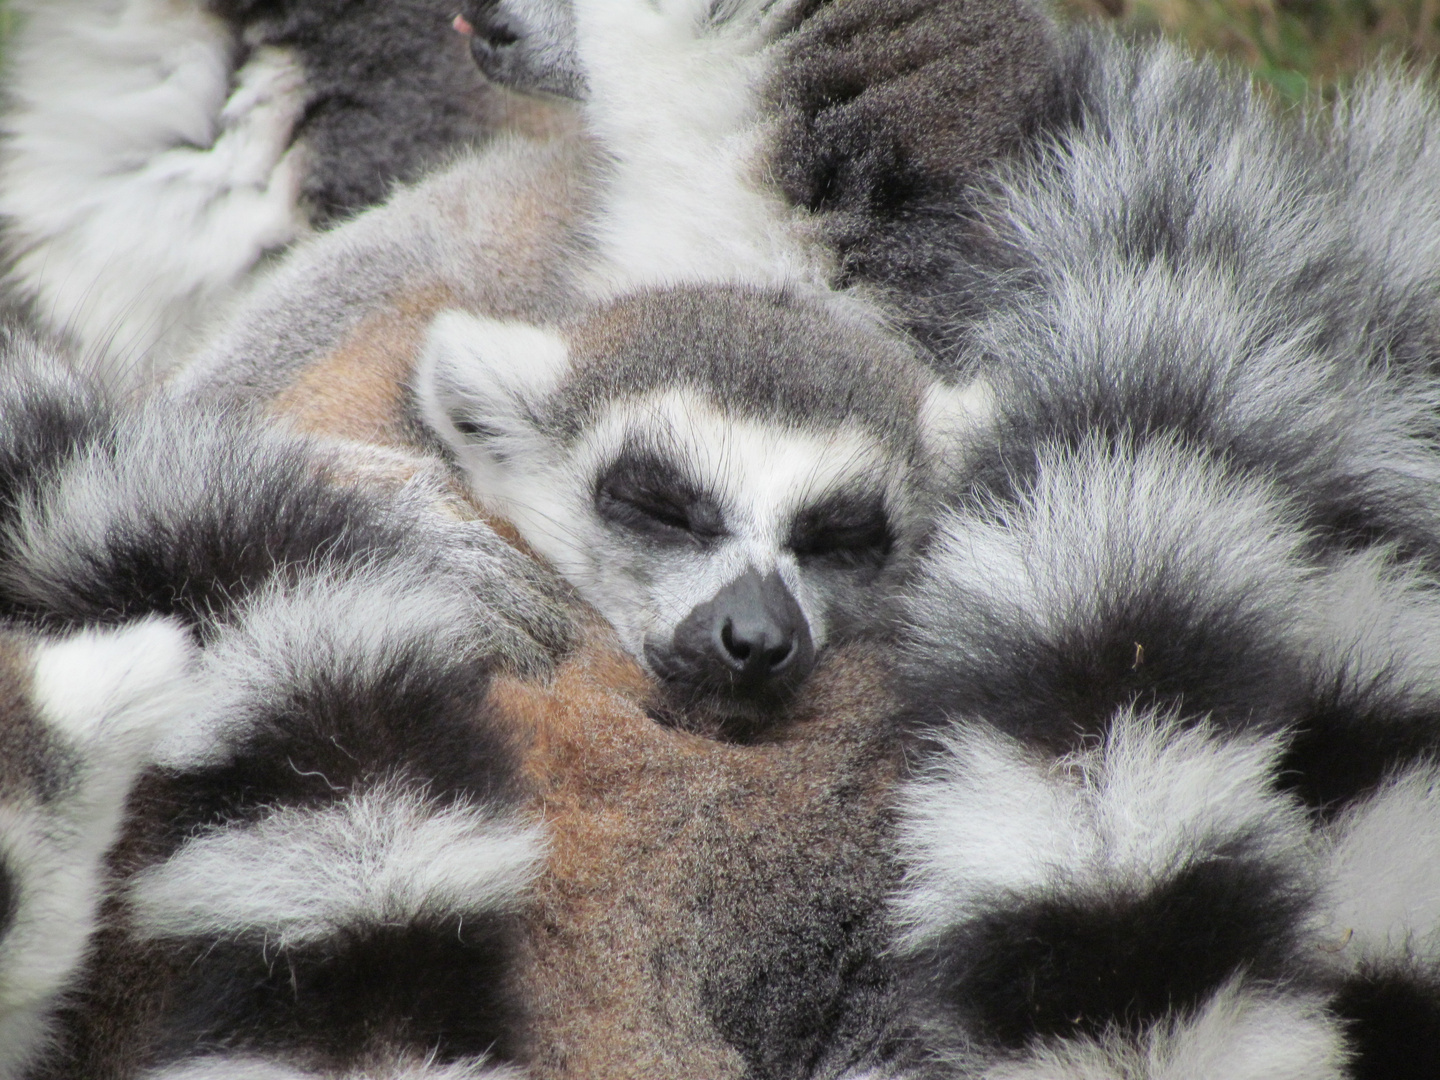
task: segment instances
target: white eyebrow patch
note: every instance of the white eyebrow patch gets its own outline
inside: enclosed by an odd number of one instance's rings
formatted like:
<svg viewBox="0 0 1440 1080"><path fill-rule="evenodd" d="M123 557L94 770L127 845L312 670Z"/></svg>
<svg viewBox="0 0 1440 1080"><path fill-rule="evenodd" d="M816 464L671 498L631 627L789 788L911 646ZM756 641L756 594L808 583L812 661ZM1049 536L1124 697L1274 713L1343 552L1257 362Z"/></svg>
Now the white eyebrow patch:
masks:
<svg viewBox="0 0 1440 1080"><path fill-rule="evenodd" d="M593 476L627 446L644 446L673 462L721 504L729 531L780 542L794 513L835 493L860 490L891 497L903 478L904 462L873 435L854 423L826 430L810 430L725 415L701 393L688 389L672 389L614 403L586 433L574 464L577 472Z"/></svg>

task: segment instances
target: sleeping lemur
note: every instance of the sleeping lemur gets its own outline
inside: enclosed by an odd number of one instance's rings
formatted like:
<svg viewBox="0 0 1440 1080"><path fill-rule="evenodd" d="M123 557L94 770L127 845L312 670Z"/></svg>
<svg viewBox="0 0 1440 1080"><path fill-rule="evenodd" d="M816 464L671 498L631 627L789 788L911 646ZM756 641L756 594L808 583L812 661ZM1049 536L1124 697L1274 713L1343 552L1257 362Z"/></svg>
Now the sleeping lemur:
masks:
<svg viewBox="0 0 1440 1080"><path fill-rule="evenodd" d="M920 323L891 303L895 282L882 274L860 280L846 261L856 244L884 247L909 197L884 186L900 159L913 197L959 183L1014 140L1046 98L1050 28L1027 4L900 3L898 38L874 32L884 4L783 14L779 9L589 0L575 5L576 54L584 72L583 132L565 140L503 139L295 252L237 309L177 381L176 390L258 405L311 432L450 455L475 496L553 563L615 627L623 643L669 690L662 712L689 726L738 736L784 703L823 646L882 623L893 576L925 533L927 491L946 444L958 450L986 407L983 387L948 386L930 370ZM827 168L854 139L870 138L882 113L899 116L862 167ZM850 112L824 103L841 74L860 80ZM934 36L969 19L975 32L959 42ZM937 294L952 287L942 274L926 286Z"/></svg>
<svg viewBox="0 0 1440 1080"><path fill-rule="evenodd" d="M575 585L668 690L682 723L697 728L717 717L725 734L738 737L785 705L827 643L879 626L899 568L922 541L934 477L947 445L984 413L984 397L947 389L915 362L901 342L863 323L842 320L811 300L745 287L693 287L636 293L551 330L450 312L435 321L416 376L417 407L453 452L475 493Z"/></svg>

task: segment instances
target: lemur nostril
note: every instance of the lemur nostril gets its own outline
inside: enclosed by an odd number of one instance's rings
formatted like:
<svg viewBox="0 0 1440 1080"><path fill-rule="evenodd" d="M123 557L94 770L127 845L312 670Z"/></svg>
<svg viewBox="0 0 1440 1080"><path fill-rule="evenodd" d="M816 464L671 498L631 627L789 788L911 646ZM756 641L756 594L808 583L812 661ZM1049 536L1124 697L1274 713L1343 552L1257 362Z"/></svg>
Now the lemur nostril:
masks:
<svg viewBox="0 0 1440 1080"><path fill-rule="evenodd" d="M744 662L749 659L752 649L751 643L741 640L737 640L734 634L734 625L732 621L726 620L722 628L720 638L727 653L737 661Z"/></svg>
<svg viewBox="0 0 1440 1080"><path fill-rule="evenodd" d="M793 639L786 641L781 645L769 651L767 658L769 668L772 672L782 667L789 658L793 650Z"/></svg>
<svg viewBox="0 0 1440 1080"><path fill-rule="evenodd" d="M680 669L692 673L697 686L739 702L777 704L791 692L812 668L815 649L803 611L775 571L763 576L753 567L720 589L712 599L696 606L675 629L671 647L681 660Z"/></svg>

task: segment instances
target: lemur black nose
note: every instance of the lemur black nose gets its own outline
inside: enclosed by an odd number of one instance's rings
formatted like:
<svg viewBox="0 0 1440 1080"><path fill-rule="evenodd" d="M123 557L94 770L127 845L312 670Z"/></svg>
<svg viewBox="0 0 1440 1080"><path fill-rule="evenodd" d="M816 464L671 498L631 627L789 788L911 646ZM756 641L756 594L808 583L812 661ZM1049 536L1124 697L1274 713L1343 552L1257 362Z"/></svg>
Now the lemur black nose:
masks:
<svg viewBox="0 0 1440 1080"><path fill-rule="evenodd" d="M742 693L763 691L778 681L797 682L805 677L813 664L814 650L805 614L776 572L762 576L753 568L720 590L711 602L695 613L705 625L692 627L707 635L710 655L727 671L734 689Z"/></svg>
<svg viewBox="0 0 1440 1080"><path fill-rule="evenodd" d="M762 613L760 618L743 618L738 622L728 618L719 630L719 651L743 677L766 677L781 670L795 655L795 632L782 626Z"/></svg>

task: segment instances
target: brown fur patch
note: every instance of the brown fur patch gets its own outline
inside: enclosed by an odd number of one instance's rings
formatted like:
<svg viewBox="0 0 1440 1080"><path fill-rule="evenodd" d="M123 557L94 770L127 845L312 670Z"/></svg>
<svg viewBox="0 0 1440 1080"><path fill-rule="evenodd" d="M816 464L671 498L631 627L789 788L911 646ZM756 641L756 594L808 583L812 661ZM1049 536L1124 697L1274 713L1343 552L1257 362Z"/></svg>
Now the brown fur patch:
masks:
<svg viewBox="0 0 1440 1080"><path fill-rule="evenodd" d="M272 412L287 419L296 429L311 434L397 448L413 448L405 407L405 387L427 328L438 313L454 303L454 294L441 284L398 298L392 305L365 318L331 353L314 361L299 379L272 402Z"/></svg>
<svg viewBox="0 0 1440 1080"><path fill-rule="evenodd" d="M491 705L534 734L526 765L552 839L545 873L538 883L517 978L530 1018L527 1063L542 1080L742 1076L753 1072L758 1044L772 1033L801 1053L807 1041L826 1037L818 1018L835 1014L846 988L827 964L864 964L865 941L840 942L854 954L839 962L825 948L802 954L811 934L837 936L843 910L874 922L891 874L883 843L889 829L888 796L898 765L884 732L889 705L879 670L860 651L836 652L816 675L792 725L773 742L759 746L725 744L659 726L641 708L647 684L633 660L595 645L580 651L546 687L501 679L492 690ZM750 1001L780 991L773 1032L748 1031Z"/></svg>
<svg viewBox="0 0 1440 1080"><path fill-rule="evenodd" d="M495 130L511 131L536 140L545 140L572 137L580 130L580 109L570 102L511 91L497 84L490 84L487 104L491 110L490 116Z"/></svg>

